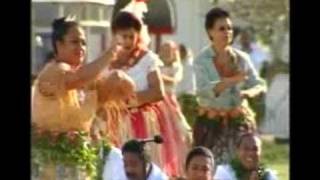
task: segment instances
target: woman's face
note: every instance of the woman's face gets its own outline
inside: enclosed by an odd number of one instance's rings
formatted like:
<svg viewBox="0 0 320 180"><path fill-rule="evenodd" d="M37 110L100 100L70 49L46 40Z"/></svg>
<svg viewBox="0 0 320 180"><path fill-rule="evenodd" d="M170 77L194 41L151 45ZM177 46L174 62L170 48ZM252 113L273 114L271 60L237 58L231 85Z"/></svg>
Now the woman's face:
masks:
<svg viewBox="0 0 320 180"><path fill-rule="evenodd" d="M59 41L55 44L57 45L58 57L62 60L71 65L76 66L80 65L83 62L85 58L86 52L86 41L85 34L82 28L78 26L74 26L69 29L67 33L64 37L62 41Z"/></svg>
<svg viewBox="0 0 320 180"><path fill-rule="evenodd" d="M212 170L213 169L211 159L205 156L203 156L197 155L199 156L194 156L191 160L186 170L187 180L211 180L213 179L213 175Z"/></svg>
<svg viewBox="0 0 320 180"><path fill-rule="evenodd" d="M139 36L139 32L137 31L133 28L128 28L130 29L120 29L116 31L116 35L119 39L117 40L120 42L118 42L122 47L124 51L130 52L135 48L136 48L138 42Z"/></svg>
<svg viewBox="0 0 320 180"><path fill-rule="evenodd" d="M218 18L212 28L207 30L209 34L212 38L213 43L218 44L224 45L228 45L231 44L233 35L233 27L230 18Z"/></svg>

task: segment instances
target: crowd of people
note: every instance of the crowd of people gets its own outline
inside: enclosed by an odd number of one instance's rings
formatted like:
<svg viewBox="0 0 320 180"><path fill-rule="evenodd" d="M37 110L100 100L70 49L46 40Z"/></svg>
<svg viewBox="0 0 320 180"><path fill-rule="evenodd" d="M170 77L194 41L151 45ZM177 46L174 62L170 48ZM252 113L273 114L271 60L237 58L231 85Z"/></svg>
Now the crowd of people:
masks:
<svg viewBox="0 0 320 180"><path fill-rule="evenodd" d="M248 104L247 99L257 96L266 91L266 86L254 67L248 54L232 46L233 28L229 13L221 8L213 8L207 13L204 26L211 43L200 52L194 60L190 50L184 45L170 40L163 43L158 54L150 50L143 30L144 24L140 18L130 11L120 11L111 24L113 40L110 47L100 57L88 64L83 63L86 52L86 37L83 29L76 21L65 18L56 19L53 23L52 43L54 48L54 54L39 74L34 83L32 93L32 104L33 160L42 167L38 177L45 180L72 178L77 179L98 178L106 180L123 180L127 179L146 180L179 179L196 180L229 180L242 179L255 180L266 179L271 180L276 179L275 173L261 164L261 141L257 133L254 113ZM197 97L196 114L192 125L188 122L178 98L185 95Z"/></svg>

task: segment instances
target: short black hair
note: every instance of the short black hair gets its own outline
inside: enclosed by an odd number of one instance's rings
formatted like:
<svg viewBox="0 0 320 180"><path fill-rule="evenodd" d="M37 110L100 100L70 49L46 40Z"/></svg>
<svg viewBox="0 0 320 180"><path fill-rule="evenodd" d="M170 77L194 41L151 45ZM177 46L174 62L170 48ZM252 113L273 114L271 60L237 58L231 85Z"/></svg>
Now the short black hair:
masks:
<svg viewBox="0 0 320 180"><path fill-rule="evenodd" d="M212 153L208 148L201 146L197 146L193 148L188 154L186 158L185 167L186 171L187 170L192 159L196 156L202 156L206 157L210 159L212 164L211 164L213 168L212 170L213 172L215 168L214 161L214 157Z"/></svg>
<svg viewBox="0 0 320 180"><path fill-rule="evenodd" d="M79 26L78 22L77 22L74 20L67 20L67 17L63 17L61 18L55 19L52 24L52 37L51 35L52 42L52 46L54 50L54 53L57 53L56 44L57 41L63 41L64 36L68 33L69 29L75 26Z"/></svg>
<svg viewBox="0 0 320 180"><path fill-rule="evenodd" d="M133 139L128 141L123 145L122 150L122 154L129 152L132 153L136 154L139 158L141 160L145 162L149 162L150 160L149 156L146 153L144 148L144 144L137 140Z"/></svg>
<svg viewBox="0 0 320 180"><path fill-rule="evenodd" d="M112 22L111 27L113 33L114 33L118 30L129 29L129 28L133 28L137 31L140 32L142 27L142 23L137 17L132 14L128 12L119 12L115 17Z"/></svg>
<svg viewBox="0 0 320 180"><path fill-rule="evenodd" d="M206 30L211 29L214 25L217 20L217 19L224 18L230 18L230 16L229 12L221 8L216 7L218 8L213 8L206 14L205 25Z"/></svg>
<svg viewBox="0 0 320 180"><path fill-rule="evenodd" d="M259 139L260 140L261 140L260 136L258 134L250 132L246 133L244 133L239 136L236 142L236 147L239 148L244 139L248 137L255 137Z"/></svg>
<svg viewBox="0 0 320 180"><path fill-rule="evenodd" d="M221 8L217 7L216 8L212 8L206 15L205 24L206 31L208 32L209 29L211 29L215 24L218 19L223 18L230 18L230 16L229 12ZM212 40L212 38L209 34L209 32L208 35L210 40Z"/></svg>

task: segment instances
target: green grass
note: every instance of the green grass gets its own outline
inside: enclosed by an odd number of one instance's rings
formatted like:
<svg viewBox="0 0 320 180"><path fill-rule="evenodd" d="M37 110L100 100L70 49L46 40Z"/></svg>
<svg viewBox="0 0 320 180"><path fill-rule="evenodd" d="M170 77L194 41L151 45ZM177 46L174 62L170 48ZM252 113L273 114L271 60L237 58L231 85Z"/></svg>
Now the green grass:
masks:
<svg viewBox="0 0 320 180"><path fill-rule="evenodd" d="M270 168L276 171L277 171L279 180L289 180L289 143L281 144L273 142L268 142L264 141L263 144L262 161L266 163Z"/></svg>

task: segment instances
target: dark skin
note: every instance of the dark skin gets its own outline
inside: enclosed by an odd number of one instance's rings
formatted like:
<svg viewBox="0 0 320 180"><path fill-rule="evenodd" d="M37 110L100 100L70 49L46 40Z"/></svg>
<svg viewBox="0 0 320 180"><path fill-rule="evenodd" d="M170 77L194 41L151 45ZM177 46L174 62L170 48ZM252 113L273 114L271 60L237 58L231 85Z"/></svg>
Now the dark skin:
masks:
<svg viewBox="0 0 320 180"><path fill-rule="evenodd" d="M229 88L243 81L247 78L245 72L240 71L236 72L231 75L232 69L230 69L232 62L233 55L231 46L230 45L232 41L233 33L232 23L230 18L220 18L215 22L211 28L207 30L208 34L212 39L212 49L216 52L217 56L215 60L217 65L219 66L218 70L220 75L222 78L221 82L217 84L213 90L216 95L220 95L224 91ZM241 91L239 95L243 98L251 98L259 95L266 90L261 86L256 86L256 87Z"/></svg>
<svg viewBox="0 0 320 180"><path fill-rule="evenodd" d="M250 172L249 179L250 180L258 180L258 174L257 170L261 155L261 144L262 144L260 139L254 136L246 136L241 142L237 149L237 155L242 165Z"/></svg>
<svg viewBox="0 0 320 180"><path fill-rule="evenodd" d="M93 82L104 69L108 66L110 62L114 60L118 49L116 45L113 46L108 50L100 57L95 60L91 63L86 65L82 65L86 52L86 40L83 29L78 26L73 26L68 30L66 35L63 38L63 40L55 42L56 46L57 52L54 60L58 62L62 62L70 65L71 69L65 69L64 79L65 88L68 90L74 89L81 88L89 83ZM39 78L39 90L43 95L48 96L54 96L55 90L54 92L55 85L48 81L49 80L43 81Z"/></svg>
<svg viewBox="0 0 320 180"><path fill-rule="evenodd" d="M125 152L123 155L124 167L127 178L131 180L145 180L144 175L146 171L144 171L144 166L143 161L136 153L130 152Z"/></svg>

